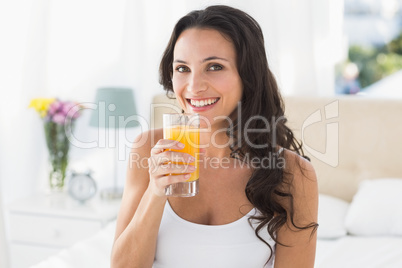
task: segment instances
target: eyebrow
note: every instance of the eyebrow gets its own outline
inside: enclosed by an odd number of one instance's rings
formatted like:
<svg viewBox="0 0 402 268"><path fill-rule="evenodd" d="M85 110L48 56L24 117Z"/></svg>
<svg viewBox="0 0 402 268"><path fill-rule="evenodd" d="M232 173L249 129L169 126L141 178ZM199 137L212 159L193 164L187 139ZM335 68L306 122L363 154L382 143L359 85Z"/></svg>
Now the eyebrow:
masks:
<svg viewBox="0 0 402 268"><path fill-rule="evenodd" d="M205 58L202 62L205 62L213 60L219 60L228 61L227 59L215 56L213 56ZM183 60L177 59L173 61L175 62L173 63L182 63L187 64L187 62Z"/></svg>

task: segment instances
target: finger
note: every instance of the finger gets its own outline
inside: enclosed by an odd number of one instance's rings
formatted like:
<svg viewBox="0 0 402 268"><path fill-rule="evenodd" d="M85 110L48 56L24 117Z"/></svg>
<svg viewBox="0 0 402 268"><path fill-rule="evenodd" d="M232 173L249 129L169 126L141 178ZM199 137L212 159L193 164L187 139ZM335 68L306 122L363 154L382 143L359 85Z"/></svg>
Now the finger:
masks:
<svg viewBox="0 0 402 268"><path fill-rule="evenodd" d="M161 186L161 187L165 188L170 185L188 180L191 176L191 174L182 174L180 175L168 175L164 176L159 179L158 178L158 182Z"/></svg>
<svg viewBox="0 0 402 268"><path fill-rule="evenodd" d="M158 177L165 176L171 174L176 175L188 173L192 173L196 170L195 166L191 165L184 165L173 163L168 163L168 164L156 166L151 172L153 177Z"/></svg>
<svg viewBox="0 0 402 268"><path fill-rule="evenodd" d="M183 182L187 180L191 177L191 174L182 174L178 175L168 174L170 175L163 176L159 178L153 179L151 183L155 187L153 187L159 196L164 196L166 187L167 187L172 184L177 183Z"/></svg>
<svg viewBox="0 0 402 268"><path fill-rule="evenodd" d="M175 140L164 139L160 139L157 143L151 150L151 154L157 154L162 152L166 149L175 149L179 150L184 148L184 144L179 142Z"/></svg>
<svg viewBox="0 0 402 268"><path fill-rule="evenodd" d="M156 166L155 167L154 169L150 171L153 177L159 178L163 176L166 176L171 174L176 175L178 175L186 173L192 173L196 170L195 166L191 165L184 165L172 163L168 163L168 164Z"/></svg>
<svg viewBox="0 0 402 268"><path fill-rule="evenodd" d="M161 153L154 156L152 160L157 162L154 163L160 164L168 162L174 162L179 163L177 162L184 163L191 163L195 161L195 157L187 153L172 151L165 151Z"/></svg>
<svg viewBox="0 0 402 268"><path fill-rule="evenodd" d="M150 175L151 175L158 170L158 167L162 165L166 165L170 163L172 163L172 165L181 165L194 163L197 160L192 156L190 154L172 151L166 151L162 153L152 156L148 159L148 166ZM165 169L166 166L161 167Z"/></svg>

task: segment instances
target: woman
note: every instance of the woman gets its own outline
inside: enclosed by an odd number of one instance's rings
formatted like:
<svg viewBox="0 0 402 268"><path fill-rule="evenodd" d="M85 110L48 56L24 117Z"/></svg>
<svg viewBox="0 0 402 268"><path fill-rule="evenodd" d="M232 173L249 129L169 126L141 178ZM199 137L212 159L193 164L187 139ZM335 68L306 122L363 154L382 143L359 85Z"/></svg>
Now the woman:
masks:
<svg viewBox="0 0 402 268"><path fill-rule="evenodd" d="M163 138L162 129L151 130L140 135L134 142L132 154L144 158L148 158L149 168L131 164L129 166L125 190L117 223L115 241L112 253L112 267L313 267L315 257L318 197L316 176L313 167L303 156L301 147L285 124L284 109L275 79L269 69L266 57L262 32L257 22L247 14L237 9L225 6L211 6L204 10L194 11L185 16L176 24L160 65L160 82L169 93L173 91L184 112L192 113L197 112L211 123L211 132L202 134L201 144L207 144L200 167L200 193L191 198L165 197L165 187L173 183L186 181L188 172L188 165L170 166L159 160L181 157L191 163L190 155L166 151L166 149L181 149L179 144L173 145ZM144 138L145 134L148 142L139 148L135 144ZM157 144L151 144L151 137L156 137ZM211 159L219 159L218 165L212 163Z"/></svg>

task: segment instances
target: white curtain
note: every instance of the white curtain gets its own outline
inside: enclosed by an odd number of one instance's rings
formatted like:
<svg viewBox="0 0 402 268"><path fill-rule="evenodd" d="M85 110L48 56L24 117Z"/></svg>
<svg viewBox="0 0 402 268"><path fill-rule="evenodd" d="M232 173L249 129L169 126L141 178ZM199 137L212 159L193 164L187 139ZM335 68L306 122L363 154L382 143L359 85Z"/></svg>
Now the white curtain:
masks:
<svg viewBox="0 0 402 268"><path fill-rule="evenodd" d="M176 21L190 10L202 8L211 4L227 4L243 9L259 21L264 31L269 61L284 94L327 95L333 93L333 66L342 56L342 17L343 1L333 0L257 0L195 1L135 0L15 0L0 2L0 25L1 29L0 60L1 115L0 122L0 185L5 203L42 189L46 183L47 176L46 161L47 155L41 123L34 111L27 108L31 97L55 97L83 102L92 102L98 86L128 86L134 89L139 116L149 118L149 104L153 95L162 91L158 81L158 66L161 55ZM73 167L83 166L92 169L99 184L107 184L113 173L113 153L104 148L83 149L72 148L70 162ZM99 134L88 126L89 111L86 111L76 124L76 136L85 141L97 140ZM125 160L119 162L120 182L124 184ZM127 134L128 143L142 129L135 129Z"/></svg>

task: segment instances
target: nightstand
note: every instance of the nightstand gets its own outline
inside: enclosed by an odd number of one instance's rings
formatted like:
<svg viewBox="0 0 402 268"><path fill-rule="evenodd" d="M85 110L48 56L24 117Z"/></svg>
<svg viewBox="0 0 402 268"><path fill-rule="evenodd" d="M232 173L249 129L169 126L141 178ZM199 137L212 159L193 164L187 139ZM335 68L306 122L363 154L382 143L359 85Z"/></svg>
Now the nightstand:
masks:
<svg viewBox="0 0 402 268"><path fill-rule="evenodd" d="M120 201L103 201L95 198L82 205L63 193L57 193L46 195L37 195L17 201L8 207L9 217L9 236L10 256L12 268L24 268L37 263L42 260L66 247L73 245L74 243L92 236L103 228L110 222L116 219Z"/></svg>

